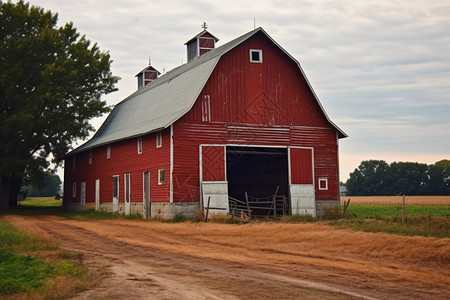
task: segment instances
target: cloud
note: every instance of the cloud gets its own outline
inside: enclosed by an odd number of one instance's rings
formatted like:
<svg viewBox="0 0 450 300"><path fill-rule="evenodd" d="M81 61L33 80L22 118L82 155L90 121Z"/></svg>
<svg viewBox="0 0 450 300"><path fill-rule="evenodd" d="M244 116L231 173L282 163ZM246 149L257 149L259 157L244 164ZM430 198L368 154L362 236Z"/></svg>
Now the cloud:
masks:
<svg viewBox="0 0 450 300"><path fill-rule="evenodd" d="M391 157L407 157L413 161L427 155L448 155L450 147L450 54L450 7L445 0L428 1L418 0L402 0L393 2L386 0L350 1L264 0L253 2L230 0L225 2L200 0L185 1L161 0L148 1L142 0L121 1L89 0L68 1L50 0L33 0L34 4L59 13L61 24L70 21L91 40L98 42L101 49L110 51L113 61L113 74L123 77L118 86L120 91L105 97L109 104L116 104L137 89L135 74L147 65L149 55L153 64L160 71L169 70L186 61L185 42L202 30L200 26L203 21L208 23L210 31L220 39L219 46L253 29L254 24L261 26L284 48L299 61L329 116L341 128L351 136L341 141L341 155L369 159L373 156L383 160L382 154ZM349 158L341 161L341 168L355 167L359 164ZM97 127L101 124L102 118L95 121Z"/></svg>

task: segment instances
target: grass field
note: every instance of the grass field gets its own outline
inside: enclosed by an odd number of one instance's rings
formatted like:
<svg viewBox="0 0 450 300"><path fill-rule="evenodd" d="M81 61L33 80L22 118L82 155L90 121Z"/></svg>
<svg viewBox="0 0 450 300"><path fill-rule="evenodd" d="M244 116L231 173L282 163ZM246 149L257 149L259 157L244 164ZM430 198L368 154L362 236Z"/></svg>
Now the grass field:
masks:
<svg viewBox="0 0 450 300"><path fill-rule="evenodd" d="M60 250L58 244L54 242L48 242L35 235L19 230L12 226L7 222L0 218L0 299L58 299L72 294L78 291L86 289L91 286L91 282L96 282L97 274L89 273L86 267L80 265L80 260L73 254L66 251Z"/></svg>
<svg viewBox="0 0 450 300"><path fill-rule="evenodd" d="M350 199L350 205L387 205L402 206L402 196L341 196L341 204ZM411 205L416 206L450 206L450 196L405 196L405 202L407 206Z"/></svg>

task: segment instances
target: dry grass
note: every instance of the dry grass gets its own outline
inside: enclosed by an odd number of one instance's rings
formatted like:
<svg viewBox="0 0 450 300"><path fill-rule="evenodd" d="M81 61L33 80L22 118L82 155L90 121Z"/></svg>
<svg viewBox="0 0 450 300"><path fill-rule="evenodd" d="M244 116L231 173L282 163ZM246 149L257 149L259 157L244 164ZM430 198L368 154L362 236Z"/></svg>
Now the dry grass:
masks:
<svg viewBox="0 0 450 300"><path fill-rule="evenodd" d="M402 206L402 196L341 196L341 204L350 199L350 205L383 205ZM450 196L405 196L406 205L425 206L450 206Z"/></svg>
<svg viewBox="0 0 450 300"><path fill-rule="evenodd" d="M24 226L27 222L31 231L39 228L44 231L58 228L56 237L64 236L64 242L70 246L103 253L122 253L124 248L132 247L133 257L146 257L150 254L163 253L173 258L182 257L183 261L192 259L192 264L196 266L200 262L208 262L218 269L223 270L231 266L239 266L244 270L260 268L271 274L277 274L294 278L306 278L312 281L340 284L344 282L371 291L382 290L389 294L407 291L411 294L428 295L428 298L449 298L450 294L447 290L450 285L450 239L446 238L409 237L378 233L355 232L350 230L339 230L333 227L317 223L298 224L254 222L246 224L224 224L209 222L164 223L155 221L131 220L104 220L82 221L58 219L50 217L43 219L9 216L7 221ZM86 239L85 233L89 233L90 238Z"/></svg>

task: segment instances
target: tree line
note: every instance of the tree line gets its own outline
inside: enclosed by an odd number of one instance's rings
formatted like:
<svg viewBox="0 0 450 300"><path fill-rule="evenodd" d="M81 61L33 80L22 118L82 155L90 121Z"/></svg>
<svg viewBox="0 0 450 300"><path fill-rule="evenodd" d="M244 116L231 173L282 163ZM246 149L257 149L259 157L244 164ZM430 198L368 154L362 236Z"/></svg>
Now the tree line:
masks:
<svg viewBox="0 0 450 300"><path fill-rule="evenodd" d="M350 174L350 178L345 183L348 195L357 196L361 196L396 195L400 194L409 195L450 195L450 160L442 160L434 164L426 165L428 164L413 162L394 162L389 164L382 160L368 160L361 162L359 166Z"/></svg>

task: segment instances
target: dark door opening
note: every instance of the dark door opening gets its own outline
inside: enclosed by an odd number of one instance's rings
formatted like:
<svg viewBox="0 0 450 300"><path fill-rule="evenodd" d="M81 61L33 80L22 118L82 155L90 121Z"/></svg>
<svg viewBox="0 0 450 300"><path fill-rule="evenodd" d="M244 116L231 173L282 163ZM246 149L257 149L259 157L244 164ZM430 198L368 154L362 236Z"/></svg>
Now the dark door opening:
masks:
<svg viewBox="0 0 450 300"><path fill-rule="evenodd" d="M226 151L227 167L228 195L234 198L245 201L245 194L251 197L257 198L268 197L277 193L278 196L283 196L287 199L289 191L288 180L288 159L287 148L251 147L228 146ZM256 214L259 209L252 209ZM275 213L277 214L284 213L284 211ZM266 214L261 211L259 213L263 215ZM269 212L270 216L274 214Z"/></svg>

